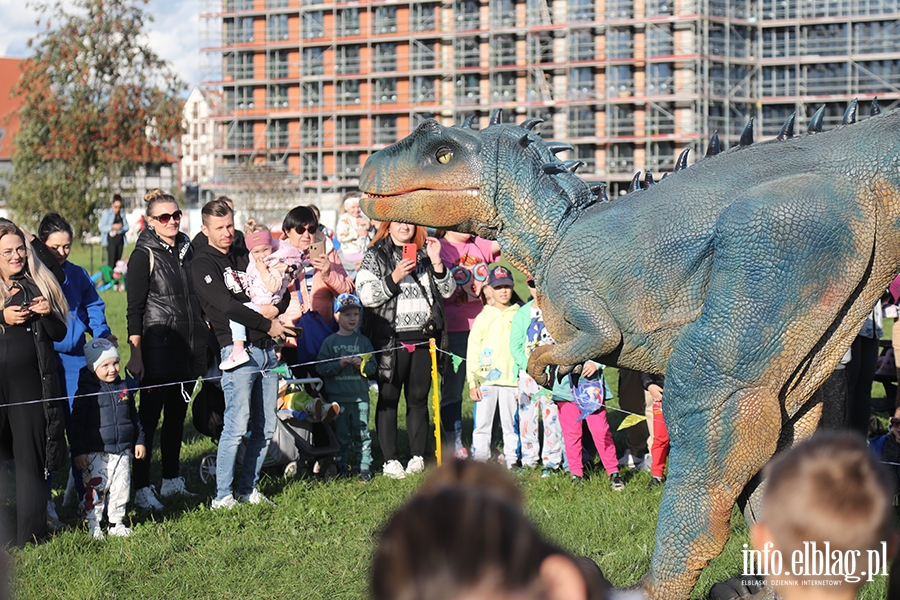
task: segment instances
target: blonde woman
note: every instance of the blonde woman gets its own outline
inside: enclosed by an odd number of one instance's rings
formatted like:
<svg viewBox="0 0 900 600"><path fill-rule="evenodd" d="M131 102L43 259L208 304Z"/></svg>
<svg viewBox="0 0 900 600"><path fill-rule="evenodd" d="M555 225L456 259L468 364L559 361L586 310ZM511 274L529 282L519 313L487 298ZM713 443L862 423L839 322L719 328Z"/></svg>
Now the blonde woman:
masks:
<svg viewBox="0 0 900 600"><path fill-rule="evenodd" d="M64 435L64 419L56 357L52 342L63 340L66 334L68 306L58 281L44 264L35 258L34 248L20 229L12 222L0 218L0 300L2 304L0 315L0 449L12 449L16 474L16 496L17 544L20 548L31 541L43 539L47 533L47 474L64 465L67 457ZM1 546L8 540L0 540Z"/></svg>

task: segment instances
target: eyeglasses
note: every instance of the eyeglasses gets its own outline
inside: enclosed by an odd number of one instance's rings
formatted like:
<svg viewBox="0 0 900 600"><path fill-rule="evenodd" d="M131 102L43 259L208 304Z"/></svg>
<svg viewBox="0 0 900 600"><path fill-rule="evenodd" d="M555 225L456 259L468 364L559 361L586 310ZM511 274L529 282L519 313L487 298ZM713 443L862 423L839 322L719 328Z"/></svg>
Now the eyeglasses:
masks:
<svg viewBox="0 0 900 600"><path fill-rule="evenodd" d="M0 256L7 261L11 259L14 253L21 257L27 257L27 248L23 246L18 248L3 251Z"/></svg>
<svg viewBox="0 0 900 600"><path fill-rule="evenodd" d="M162 224L166 224L173 219L177 222L181 220L183 213L181 210L176 210L173 214L165 213L155 216L149 217L158 221Z"/></svg>

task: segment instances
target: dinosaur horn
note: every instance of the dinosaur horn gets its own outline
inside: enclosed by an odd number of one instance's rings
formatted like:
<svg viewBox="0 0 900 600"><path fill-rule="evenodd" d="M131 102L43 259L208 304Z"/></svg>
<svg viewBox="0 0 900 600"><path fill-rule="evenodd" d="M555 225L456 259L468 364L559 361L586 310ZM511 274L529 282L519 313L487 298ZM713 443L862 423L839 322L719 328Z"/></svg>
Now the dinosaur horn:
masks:
<svg viewBox="0 0 900 600"><path fill-rule="evenodd" d="M585 166L585 162L578 160L567 160L562 163L565 169L571 173L575 173L578 168Z"/></svg>
<svg viewBox="0 0 900 600"><path fill-rule="evenodd" d="M710 139L705 156L709 157L717 155L721 150L720 143L718 135L716 130Z"/></svg>
<svg viewBox="0 0 900 600"><path fill-rule="evenodd" d="M522 147L524 148L528 146L531 142L530 136L526 133L518 140L518 144Z"/></svg>
<svg viewBox="0 0 900 600"><path fill-rule="evenodd" d="M606 191L606 184L601 182L590 186L590 190L600 201L605 202L609 201Z"/></svg>
<svg viewBox="0 0 900 600"><path fill-rule="evenodd" d="M742 133L740 139L740 147L744 147L749 146L753 144L753 117L750 117L745 128Z"/></svg>
<svg viewBox="0 0 900 600"><path fill-rule="evenodd" d="M876 116L882 113L879 105L878 102L877 96L873 98L871 105L871 116Z"/></svg>
<svg viewBox="0 0 900 600"><path fill-rule="evenodd" d="M651 172L647 171L645 175L644 181L645 187L649 188L651 186L655 185L655 181Z"/></svg>
<svg viewBox="0 0 900 600"><path fill-rule="evenodd" d="M856 122L857 110L857 106L858 104L857 99L854 99L848 106L843 116L842 121L842 125L847 125L852 124Z"/></svg>
<svg viewBox="0 0 900 600"><path fill-rule="evenodd" d="M492 114L490 118L489 124L492 125L500 124L502 115L502 109L496 109Z"/></svg>
<svg viewBox="0 0 900 600"><path fill-rule="evenodd" d="M676 162L674 167L674 171L676 172L685 168L687 168L687 159L690 149L684 149L680 154Z"/></svg>
<svg viewBox="0 0 900 600"><path fill-rule="evenodd" d="M810 121L808 129L808 133L822 133L822 128L824 116L825 105L823 104L815 111Z"/></svg>
<svg viewBox="0 0 900 600"><path fill-rule="evenodd" d="M635 174L629 186L628 193L635 191L639 191L642 190L640 180L641 172L639 171L635 173Z"/></svg>
<svg viewBox="0 0 900 600"><path fill-rule="evenodd" d="M776 137L777 141L783 141L794 136L794 125L796 117L796 111L791 113L791 114L783 125L779 133Z"/></svg>
<svg viewBox="0 0 900 600"><path fill-rule="evenodd" d="M557 174L568 173L568 171L563 163L544 163L541 167L542 171L546 174L551 175Z"/></svg>
<svg viewBox="0 0 900 600"><path fill-rule="evenodd" d="M660 180L661 183L667 176L669 174L664 172Z"/></svg>
<svg viewBox="0 0 900 600"><path fill-rule="evenodd" d="M474 122L475 116L474 114L473 114L466 117L463 122L460 126L460 128L471 128Z"/></svg>
<svg viewBox="0 0 900 600"><path fill-rule="evenodd" d="M531 130L537 125L544 122L544 120L540 118L530 118L523 122L518 126L526 129Z"/></svg>
<svg viewBox="0 0 900 600"><path fill-rule="evenodd" d="M570 151L574 151L574 147L568 144L561 142L553 141L549 141L545 143L547 147L552 153L557 154L561 152Z"/></svg>

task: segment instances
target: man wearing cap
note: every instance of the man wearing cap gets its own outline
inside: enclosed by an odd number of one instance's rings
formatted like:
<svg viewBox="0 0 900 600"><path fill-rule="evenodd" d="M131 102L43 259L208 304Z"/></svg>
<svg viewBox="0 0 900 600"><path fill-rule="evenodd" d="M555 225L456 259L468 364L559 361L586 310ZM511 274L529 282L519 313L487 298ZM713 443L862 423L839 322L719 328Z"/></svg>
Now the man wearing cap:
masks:
<svg viewBox="0 0 900 600"><path fill-rule="evenodd" d="M208 245L200 249L192 264L194 287L202 308L221 347L221 360L232 353L232 334L228 320L238 322L246 328L246 349L249 355L249 361L223 374L221 381L225 399L224 427L218 444L216 477L217 491L211 508L232 508L238 500L256 504L268 501L256 488L268 444L275 430L278 375L269 371L277 365L273 338L284 335L284 329L277 317L288 306L289 298L286 294L277 304L262 306L258 312L244 305L250 300L245 292L246 274L250 261L247 249L233 248L234 232L233 211L225 201L213 200L202 208L203 232L208 238ZM249 432L241 476L236 490L232 489L238 448L244 435Z"/></svg>

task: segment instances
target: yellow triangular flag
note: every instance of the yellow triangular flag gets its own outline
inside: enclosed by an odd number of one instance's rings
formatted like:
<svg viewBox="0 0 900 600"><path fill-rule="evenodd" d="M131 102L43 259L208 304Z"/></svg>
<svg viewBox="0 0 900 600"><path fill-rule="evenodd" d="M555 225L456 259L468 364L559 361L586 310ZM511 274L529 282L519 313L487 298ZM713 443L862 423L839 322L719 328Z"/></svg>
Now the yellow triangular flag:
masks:
<svg viewBox="0 0 900 600"><path fill-rule="evenodd" d="M360 355L361 359L360 368L359 366L361 375L365 376L364 370L366 366L368 361L372 358L372 353L365 353Z"/></svg>
<svg viewBox="0 0 900 600"><path fill-rule="evenodd" d="M641 422L647 420L645 416L633 414L630 414L622 421L617 430L622 430L633 426Z"/></svg>

